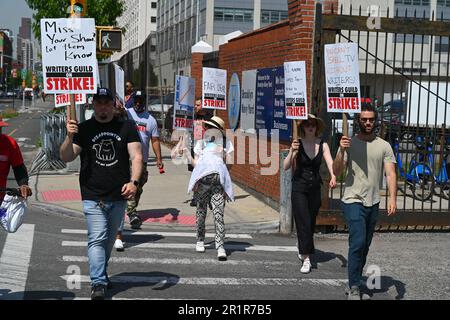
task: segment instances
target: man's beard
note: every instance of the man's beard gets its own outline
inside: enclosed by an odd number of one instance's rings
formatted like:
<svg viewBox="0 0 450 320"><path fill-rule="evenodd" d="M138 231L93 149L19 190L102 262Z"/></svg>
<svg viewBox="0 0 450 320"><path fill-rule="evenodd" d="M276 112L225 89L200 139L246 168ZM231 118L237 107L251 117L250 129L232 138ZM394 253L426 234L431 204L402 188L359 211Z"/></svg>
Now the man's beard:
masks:
<svg viewBox="0 0 450 320"><path fill-rule="evenodd" d="M370 131L367 131L367 130L364 124L360 122L359 123L359 128L361 133L365 135L369 135L373 134L375 130L375 126L374 125Z"/></svg>
<svg viewBox="0 0 450 320"><path fill-rule="evenodd" d="M100 120L107 120L108 119L108 115L105 113L100 113L102 114L98 114L100 115L98 116Z"/></svg>

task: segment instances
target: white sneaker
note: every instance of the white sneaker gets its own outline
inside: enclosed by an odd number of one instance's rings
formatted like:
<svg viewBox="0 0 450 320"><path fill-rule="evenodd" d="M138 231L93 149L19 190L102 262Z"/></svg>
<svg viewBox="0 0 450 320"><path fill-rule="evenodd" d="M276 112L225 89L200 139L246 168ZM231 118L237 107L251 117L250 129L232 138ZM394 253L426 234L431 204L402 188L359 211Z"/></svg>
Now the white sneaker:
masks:
<svg viewBox="0 0 450 320"><path fill-rule="evenodd" d="M114 244L114 248L116 248L116 250L120 252L124 251L124 242L122 240L118 239L116 239Z"/></svg>
<svg viewBox="0 0 450 320"><path fill-rule="evenodd" d="M223 261L227 260L227 257L225 249L222 247L217 249L218 253L217 255L218 259L218 260Z"/></svg>
<svg viewBox="0 0 450 320"><path fill-rule="evenodd" d="M200 252L201 253L205 252L204 242L202 241L198 241L196 244L196 252Z"/></svg>
<svg viewBox="0 0 450 320"><path fill-rule="evenodd" d="M301 268L300 272L306 274L310 272L311 270L311 263L309 259L305 259Z"/></svg>

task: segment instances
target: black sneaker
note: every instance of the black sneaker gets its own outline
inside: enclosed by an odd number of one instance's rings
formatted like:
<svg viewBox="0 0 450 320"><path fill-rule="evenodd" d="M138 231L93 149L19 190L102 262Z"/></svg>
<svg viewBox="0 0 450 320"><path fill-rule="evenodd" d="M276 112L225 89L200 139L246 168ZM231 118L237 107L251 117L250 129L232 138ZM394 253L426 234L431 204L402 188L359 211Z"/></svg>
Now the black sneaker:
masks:
<svg viewBox="0 0 450 320"><path fill-rule="evenodd" d="M133 214L129 216L131 228L134 229L139 229L142 224L142 222L140 218L137 214Z"/></svg>
<svg viewBox="0 0 450 320"><path fill-rule="evenodd" d="M96 284L92 286L91 295L91 300L104 300L105 298L106 290L106 286L102 284Z"/></svg>

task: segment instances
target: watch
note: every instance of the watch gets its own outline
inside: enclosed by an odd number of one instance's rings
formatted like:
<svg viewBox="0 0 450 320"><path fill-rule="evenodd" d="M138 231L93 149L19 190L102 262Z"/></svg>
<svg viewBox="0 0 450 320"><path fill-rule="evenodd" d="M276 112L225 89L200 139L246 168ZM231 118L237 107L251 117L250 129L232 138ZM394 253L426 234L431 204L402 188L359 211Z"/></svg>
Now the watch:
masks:
<svg viewBox="0 0 450 320"><path fill-rule="evenodd" d="M139 182L136 180L132 180L129 182L132 182L137 188L139 186Z"/></svg>

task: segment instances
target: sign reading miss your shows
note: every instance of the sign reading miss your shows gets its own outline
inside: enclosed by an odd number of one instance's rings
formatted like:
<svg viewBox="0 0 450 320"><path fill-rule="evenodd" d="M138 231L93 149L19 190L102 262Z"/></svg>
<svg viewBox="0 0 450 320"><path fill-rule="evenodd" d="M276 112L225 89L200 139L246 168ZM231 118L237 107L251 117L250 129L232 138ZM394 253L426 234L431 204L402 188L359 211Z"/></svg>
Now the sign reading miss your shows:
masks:
<svg viewBox="0 0 450 320"><path fill-rule="evenodd" d="M97 79L96 39L95 20L84 18L70 18L68 19L41 19L40 23L41 27L42 58L44 85L44 93L96 93Z"/></svg>

